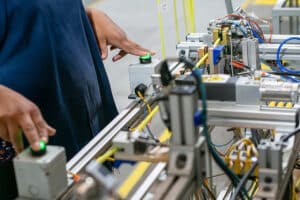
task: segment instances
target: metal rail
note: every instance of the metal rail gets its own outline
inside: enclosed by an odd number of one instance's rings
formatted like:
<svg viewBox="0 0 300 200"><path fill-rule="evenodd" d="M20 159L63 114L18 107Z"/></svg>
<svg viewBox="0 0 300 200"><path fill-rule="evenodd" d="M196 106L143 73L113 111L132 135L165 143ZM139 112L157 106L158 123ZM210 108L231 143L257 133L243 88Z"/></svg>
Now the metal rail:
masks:
<svg viewBox="0 0 300 200"><path fill-rule="evenodd" d="M104 148L108 146L115 135L138 114L141 110L142 109L138 106L138 102L132 102L128 107L128 108L124 110L109 124L92 140L80 151L67 163L67 170L68 170L74 173L79 173L92 159L97 158L95 157L107 149L108 148Z"/></svg>

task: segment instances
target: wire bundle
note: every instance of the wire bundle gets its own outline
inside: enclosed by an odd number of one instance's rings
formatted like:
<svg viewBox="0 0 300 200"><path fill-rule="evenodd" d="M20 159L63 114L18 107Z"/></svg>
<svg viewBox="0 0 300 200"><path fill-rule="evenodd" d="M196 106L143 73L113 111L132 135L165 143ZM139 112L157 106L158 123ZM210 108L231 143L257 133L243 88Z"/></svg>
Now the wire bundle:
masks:
<svg viewBox="0 0 300 200"><path fill-rule="evenodd" d="M268 41L266 39L264 35L264 33L262 29L258 23L253 19L249 17L245 17L241 15L237 14L229 14L224 17L225 18L236 18L238 19L247 21L247 24L244 25L247 26L250 28L251 32L255 38L256 37L259 41L261 43L268 42L270 43L272 39L272 34L273 30L272 25L270 22L266 22L269 24L270 37ZM241 24L240 25L241 27Z"/></svg>
<svg viewBox="0 0 300 200"><path fill-rule="evenodd" d="M202 74L199 70L195 70L191 73L196 78L199 89L200 94L201 92L202 108L202 118L203 130L203 134L207 140L208 148L213 157L215 161L219 166L222 169L232 182L235 187L237 187L240 181L239 177L230 170L219 156L215 149L212 145L212 142L210 136L208 132L208 127L206 121L207 112L206 95L206 90L201 78ZM244 196L248 199L250 199L250 198L245 188L242 185L241 189L244 195L243 195L241 193L241 198L244 199Z"/></svg>

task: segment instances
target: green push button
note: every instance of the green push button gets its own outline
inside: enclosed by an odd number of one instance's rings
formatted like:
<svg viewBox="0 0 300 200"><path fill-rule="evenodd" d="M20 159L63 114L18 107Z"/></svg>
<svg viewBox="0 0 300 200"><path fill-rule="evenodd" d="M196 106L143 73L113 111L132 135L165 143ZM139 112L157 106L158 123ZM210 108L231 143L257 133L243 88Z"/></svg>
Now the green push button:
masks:
<svg viewBox="0 0 300 200"><path fill-rule="evenodd" d="M147 54L143 56L140 56L140 63L143 64L148 64L152 62L152 58L150 53Z"/></svg>
<svg viewBox="0 0 300 200"><path fill-rule="evenodd" d="M45 154L46 152L47 146L45 142L44 141L40 141L39 143L40 147L38 151L35 151L31 148L32 155L37 156L41 156Z"/></svg>

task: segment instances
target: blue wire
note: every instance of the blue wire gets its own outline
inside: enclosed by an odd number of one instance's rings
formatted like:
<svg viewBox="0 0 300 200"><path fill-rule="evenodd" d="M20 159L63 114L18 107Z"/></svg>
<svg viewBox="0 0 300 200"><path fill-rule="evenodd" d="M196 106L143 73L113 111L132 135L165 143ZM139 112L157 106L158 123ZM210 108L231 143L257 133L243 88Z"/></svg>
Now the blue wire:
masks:
<svg viewBox="0 0 300 200"><path fill-rule="evenodd" d="M297 79L292 76L288 76L288 80L289 79L294 82L299 83L300 83L300 80Z"/></svg>
<svg viewBox="0 0 300 200"><path fill-rule="evenodd" d="M257 38L260 44L264 43L264 39L262 38L261 37L252 27L250 22L247 23L247 24L251 30L254 37Z"/></svg>
<svg viewBox="0 0 300 200"><path fill-rule="evenodd" d="M245 37L247 37L247 33L246 32L243 28L240 23L234 20L228 20L226 21L236 26L237 27L238 27Z"/></svg>
<svg viewBox="0 0 300 200"><path fill-rule="evenodd" d="M276 58L276 62L278 67L281 72L296 73L296 74L300 73L300 71L299 70L295 70L289 69L282 65L280 57L280 55L283 45L284 45L288 42L292 40L300 40L300 38L298 37L292 37L288 38L281 42L278 49L277 48ZM297 79L291 76L287 77L294 82L295 82L299 83L300 81L300 80Z"/></svg>
<svg viewBox="0 0 300 200"><path fill-rule="evenodd" d="M238 27L239 27L239 28L245 37L247 37L247 34L243 29L241 25L242 24L236 23L233 24Z"/></svg>
<svg viewBox="0 0 300 200"><path fill-rule="evenodd" d="M260 37L258 33L252 29L251 30L252 32L254 37L257 38L260 44L264 43L264 40Z"/></svg>

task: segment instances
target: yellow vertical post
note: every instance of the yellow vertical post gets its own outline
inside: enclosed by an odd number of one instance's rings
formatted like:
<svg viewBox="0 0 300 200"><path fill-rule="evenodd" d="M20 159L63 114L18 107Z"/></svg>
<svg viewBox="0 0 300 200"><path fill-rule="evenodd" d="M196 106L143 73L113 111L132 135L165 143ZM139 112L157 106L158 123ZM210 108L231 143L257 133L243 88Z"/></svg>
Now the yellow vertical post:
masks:
<svg viewBox="0 0 300 200"><path fill-rule="evenodd" d="M191 0L191 14L192 12L191 17L192 22L190 23L192 23L192 27L191 31L194 32L196 32L196 28L195 17L195 0Z"/></svg>
<svg viewBox="0 0 300 200"><path fill-rule="evenodd" d="M187 1L188 5L187 8L188 6L189 20L188 18L189 24L189 32L195 32L195 21L194 17L195 19L194 14L194 0L189 0Z"/></svg>
<svg viewBox="0 0 300 200"><path fill-rule="evenodd" d="M186 33L195 32L195 20L194 3L195 3L194 0L183 0L183 5L184 21L185 25Z"/></svg>
<svg viewBox="0 0 300 200"><path fill-rule="evenodd" d="M178 44L180 41L179 25L178 19L177 4L177 0L173 0L173 6L174 12L173 10L174 16L175 28L176 36L176 40Z"/></svg>
<svg viewBox="0 0 300 200"><path fill-rule="evenodd" d="M163 19L162 14L161 1L159 0L155 1L157 2L158 10L158 14L159 26L160 32L161 44L162 58L164 59L166 56L165 39L164 34Z"/></svg>
<svg viewBox="0 0 300 200"><path fill-rule="evenodd" d="M187 34L189 31L188 22L187 11L186 4L186 0L182 0L183 11L184 19L185 33Z"/></svg>

